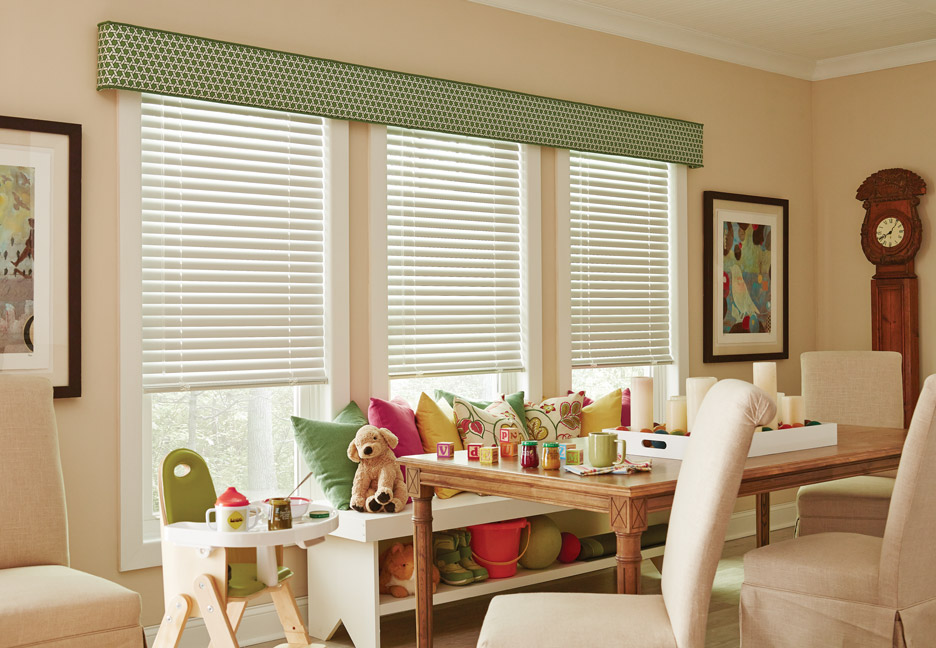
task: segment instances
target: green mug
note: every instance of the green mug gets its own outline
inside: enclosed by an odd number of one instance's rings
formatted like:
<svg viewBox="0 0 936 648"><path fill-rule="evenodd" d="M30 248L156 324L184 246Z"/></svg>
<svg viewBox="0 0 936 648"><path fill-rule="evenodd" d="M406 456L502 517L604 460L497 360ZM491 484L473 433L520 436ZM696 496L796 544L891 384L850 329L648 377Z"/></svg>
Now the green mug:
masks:
<svg viewBox="0 0 936 648"><path fill-rule="evenodd" d="M594 467L606 467L614 465L617 461L618 452L617 451L617 445L619 441L622 445L622 455L625 441L618 439L616 432L594 432L589 434L588 439L588 447L589 463Z"/></svg>

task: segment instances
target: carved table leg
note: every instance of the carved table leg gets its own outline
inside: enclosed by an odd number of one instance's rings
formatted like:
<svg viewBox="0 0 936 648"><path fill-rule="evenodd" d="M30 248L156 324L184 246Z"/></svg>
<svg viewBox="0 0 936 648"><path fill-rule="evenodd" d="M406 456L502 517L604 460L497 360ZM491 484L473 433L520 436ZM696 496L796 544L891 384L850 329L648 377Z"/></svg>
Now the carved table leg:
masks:
<svg viewBox="0 0 936 648"><path fill-rule="evenodd" d="M641 540L642 534L647 527L647 504L645 499L612 498L610 511L611 527L616 535L617 591L622 594L638 594L640 590Z"/></svg>
<svg viewBox="0 0 936 648"><path fill-rule="evenodd" d="M416 602L417 648L432 648L432 568L433 562L432 539L432 506L433 488L420 486L419 479L419 470L409 467L406 472L407 494L414 499L414 547L416 578Z"/></svg>
<svg viewBox="0 0 936 648"><path fill-rule="evenodd" d="M770 492L765 493L759 493L755 495L756 523L756 544L758 548L769 544L770 522Z"/></svg>

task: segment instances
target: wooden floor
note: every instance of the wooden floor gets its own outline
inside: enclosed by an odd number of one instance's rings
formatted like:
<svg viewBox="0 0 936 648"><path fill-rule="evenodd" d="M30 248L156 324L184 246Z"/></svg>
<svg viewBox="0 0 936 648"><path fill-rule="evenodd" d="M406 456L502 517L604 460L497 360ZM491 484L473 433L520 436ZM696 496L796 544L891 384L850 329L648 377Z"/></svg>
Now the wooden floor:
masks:
<svg viewBox="0 0 936 648"><path fill-rule="evenodd" d="M740 589L743 578L743 554L755 546L754 536L728 542L716 574L709 612L706 642L706 648L735 648L739 646L738 609ZM435 644L449 648L473 648L476 644L481 624L491 596L486 596L435 607L434 630ZM604 571L556 581L517 591L615 592L615 570L610 568ZM382 648L399 648L415 646L415 627L414 612L384 617L381 623ZM647 593L660 593L660 575L649 561L644 561L642 571L642 592ZM328 648L348 648L354 646L342 627L330 641L321 643ZM778 542L792 537L792 528L771 533L771 542ZM261 643L257 648L273 648L282 642Z"/></svg>

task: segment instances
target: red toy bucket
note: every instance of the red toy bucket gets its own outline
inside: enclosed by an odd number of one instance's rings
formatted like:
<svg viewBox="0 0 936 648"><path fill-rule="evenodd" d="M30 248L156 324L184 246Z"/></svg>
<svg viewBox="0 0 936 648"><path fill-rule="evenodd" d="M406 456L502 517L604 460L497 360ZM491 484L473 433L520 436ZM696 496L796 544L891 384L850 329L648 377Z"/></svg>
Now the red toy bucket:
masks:
<svg viewBox="0 0 936 648"><path fill-rule="evenodd" d="M520 550L520 533L523 528L529 527L529 523L526 518L468 526L471 536L471 550L476 561L488 570L491 579L507 578L515 575L518 562L527 549ZM527 541L528 547L530 534L528 534Z"/></svg>

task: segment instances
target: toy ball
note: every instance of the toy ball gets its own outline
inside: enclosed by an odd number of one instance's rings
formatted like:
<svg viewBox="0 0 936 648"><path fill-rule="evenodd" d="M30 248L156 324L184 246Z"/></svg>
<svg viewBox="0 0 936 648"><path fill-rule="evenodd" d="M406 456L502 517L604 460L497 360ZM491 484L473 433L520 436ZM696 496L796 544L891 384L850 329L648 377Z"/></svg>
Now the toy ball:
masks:
<svg viewBox="0 0 936 648"><path fill-rule="evenodd" d="M764 426L762 429L762 431L773 431L773 428L772 428L768 426Z"/></svg>
<svg viewBox="0 0 936 648"><path fill-rule="evenodd" d="M792 429L793 426L789 424L784 424L780 426L779 429L783 430L784 429Z"/></svg>
<svg viewBox="0 0 936 648"><path fill-rule="evenodd" d="M671 435L680 436L685 436L686 432L682 430L677 429L670 432Z"/></svg>
<svg viewBox="0 0 936 648"><path fill-rule="evenodd" d="M553 564L559 555L563 544L562 537L558 527L552 519L544 515L527 518L530 524L529 530L525 529L521 530L520 548L527 547L526 551L519 561L522 566L528 569L543 569ZM529 545L527 546L527 537L529 533Z"/></svg>
<svg viewBox="0 0 936 648"><path fill-rule="evenodd" d="M654 431L654 434L669 434L665 428L659 428Z"/></svg>
<svg viewBox="0 0 936 648"><path fill-rule="evenodd" d="M561 532L561 548L558 557L559 562L564 563L570 563L576 560L581 549L581 543L577 536L568 532Z"/></svg>
<svg viewBox="0 0 936 648"><path fill-rule="evenodd" d="M653 430L652 430L648 428L644 428L640 430L640 433L653 433Z"/></svg>
<svg viewBox="0 0 936 648"><path fill-rule="evenodd" d="M793 428L804 427L804 424L800 423L793 423L792 426Z"/></svg>
<svg viewBox="0 0 936 648"><path fill-rule="evenodd" d="M813 420L806 423L806 426L815 426L820 425L822 424L818 421Z"/></svg>

